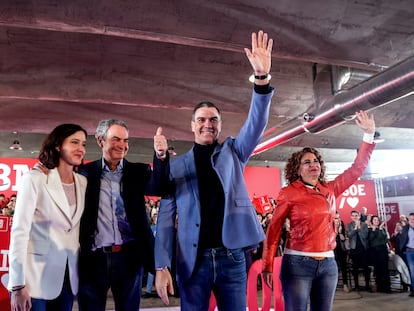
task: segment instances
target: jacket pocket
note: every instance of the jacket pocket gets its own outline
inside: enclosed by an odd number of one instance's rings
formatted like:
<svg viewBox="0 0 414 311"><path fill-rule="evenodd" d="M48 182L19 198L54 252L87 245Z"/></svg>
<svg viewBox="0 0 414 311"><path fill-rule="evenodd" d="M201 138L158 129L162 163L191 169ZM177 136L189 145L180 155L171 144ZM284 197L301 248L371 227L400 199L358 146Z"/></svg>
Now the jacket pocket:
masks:
<svg viewBox="0 0 414 311"><path fill-rule="evenodd" d="M28 253L30 253L38 255L43 255L48 253L50 248L50 243L49 241L39 240L30 240L28 244Z"/></svg>

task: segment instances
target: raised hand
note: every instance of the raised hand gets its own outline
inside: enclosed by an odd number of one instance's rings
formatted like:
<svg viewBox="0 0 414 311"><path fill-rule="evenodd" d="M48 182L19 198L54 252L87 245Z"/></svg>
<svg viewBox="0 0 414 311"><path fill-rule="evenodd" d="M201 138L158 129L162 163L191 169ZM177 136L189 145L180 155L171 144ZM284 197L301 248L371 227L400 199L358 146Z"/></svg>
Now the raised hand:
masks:
<svg viewBox="0 0 414 311"><path fill-rule="evenodd" d="M167 151L168 153L168 145L166 137L162 134L162 127L158 127L156 133L154 137L154 149L158 158L160 159L164 159L166 156Z"/></svg>
<svg viewBox="0 0 414 311"><path fill-rule="evenodd" d="M252 46L251 51L247 48L244 49L247 57L251 64L255 75L264 75L270 72L271 66L271 55L273 43L273 39L268 39L268 34L260 30L257 34L252 32Z"/></svg>
<svg viewBox="0 0 414 311"><path fill-rule="evenodd" d="M375 123L373 115L368 115L365 111L361 110L360 111L355 113L356 119L355 118L356 123L365 133L370 134L374 134L375 132Z"/></svg>

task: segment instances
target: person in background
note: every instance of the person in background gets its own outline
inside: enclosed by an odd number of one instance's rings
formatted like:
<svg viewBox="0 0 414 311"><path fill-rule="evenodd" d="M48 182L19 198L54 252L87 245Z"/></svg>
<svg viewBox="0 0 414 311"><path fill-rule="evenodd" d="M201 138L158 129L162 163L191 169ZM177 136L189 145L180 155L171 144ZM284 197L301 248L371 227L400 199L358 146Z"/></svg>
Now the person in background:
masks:
<svg viewBox="0 0 414 311"><path fill-rule="evenodd" d="M369 246L368 250L374 269L376 285L376 292L391 293L391 285L388 266L389 261L388 252L388 234L385 226L385 222L380 222L378 215L373 215L371 219L371 225L368 230L368 240Z"/></svg>
<svg viewBox="0 0 414 311"><path fill-rule="evenodd" d="M390 237L390 241L392 249L395 253L394 258L392 256L393 262L397 269L401 274L401 281L402 289L404 292L408 291L409 285L410 275L407 261L406 257L405 250L403 252L401 245L401 241L402 233L404 225L403 226L403 221L400 220L395 223L395 228L393 232ZM401 260L398 259L400 256Z"/></svg>
<svg viewBox="0 0 414 311"><path fill-rule="evenodd" d="M145 292L143 296L141 297L146 298L157 297L157 294L153 295L152 293L152 289L155 277L153 273L149 272L147 272L147 280L145 288ZM158 212L156 208L152 209L152 213L150 221L151 229L153 233L153 234L155 238L156 232L156 226L157 222Z"/></svg>
<svg viewBox="0 0 414 311"><path fill-rule="evenodd" d="M367 219L368 218L367 209L366 207L362 207L361 209L360 216L360 220L361 222L365 222Z"/></svg>
<svg viewBox="0 0 414 311"><path fill-rule="evenodd" d="M71 311L73 306L74 298L78 291L78 265L80 220L84 207L85 192L87 183L86 178L74 172L74 168L80 166L85 155L85 148L87 133L83 128L75 124L63 124L56 127L47 137L43 143L39 156L41 162L50 172L46 174L39 170L34 169L25 174L20 182L11 232L9 256L9 279L8 288L11 292L11 310L54 311Z"/></svg>
<svg viewBox="0 0 414 311"><path fill-rule="evenodd" d="M247 191L243 174L244 168L251 154L261 138L267 123L273 90L269 83L269 73L271 66L271 54L273 42L263 30L252 34L252 50L244 49L256 76L250 109L247 119L236 138L229 137L221 144L218 140L222 125L221 113L217 106L209 102L200 102L193 110L191 125L195 140L194 145L187 153L172 160L170 166L171 192L162 198L158 216L155 250L156 270L156 286L158 294L165 304L169 304L168 293L174 294L171 272L173 248L176 241L176 259L177 279L180 292L181 310L186 311L208 310L210 295L213 290L219 311L245 311L247 278L244 250L259 244L265 236ZM175 217L178 216L177 233L175 229Z"/></svg>
<svg viewBox="0 0 414 311"><path fill-rule="evenodd" d="M154 237L148 222L145 204L145 195L161 195L162 177L168 178L167 140L162 134L162 129L158 127L154 140L154 148L155 152L153 161L154 172L149 164L139 163L131 163L125 159L129 148L129 133L127 125L121 120L108 119L100 121L97 127L95 137L102 151L102 158L87 164L81 168L80 173L86 176L88 181L85 204L85 210L81 222L80 238L81 250L79 261L79 287L78 302L80 311L104 311L109 287L112 292L116 311L126 311L139 310L142 287L142 280L144 268L148 271L154 271L153 245Z"/></svg>
<svg viewBox="0 0 414 311"><path fill-rule="evenodd" d="M355 286L352 290L358 291L360 290L359 283L359 269L362 268L364 272L365 284L365 291L371 292L372 290L370 286L370 269L368 265L369 258L369 254L367 250L369 246L368 241L368 225L364 222L360 222L360 213L355 210L351 210L351 222L348 223L346 227L346 233L349 239L350 245L350 250L349 254L352 261L352 272L354 280Z"/></svg>
<svg viewBox="0 0 414 311"><path fill-rule="evenodd" d="M14 215L15 206L16 202L16 194L12 194L9 199L6 206L3 207L2 212L3 215L12 216Z"/></svg>
<svg viewBox="0 0 414 311"><path fill-rule="evenodd" d="M400 215L400 220L403 227L407 226L409 224L409 220L407 216L403 215Z"/></svg>
<svg viewBox="0 0 414 311"><path fill-rule="evenodd" d="M408 267L410 271L411 279L410 291L409 296L414 298L414 213L410 213L408 217L408 225L404 226L401 235L398 253L402 254L405 253L406 260L408 264Z"/></svg>
<svg viewBox="0 0 414 311"><path fill-rule="evenodd" d="M342 220L341 220L339 212L336 212L334 223L334 227L336 235L336 246L334 252L336 261L339 268L341 272L343 284L343 290L347 293L351 291L348 281L347 265L348 257L348 250L346 244L347 237L345 231L345 226Z"/></svg>
<svg viewBox="0 0 414 311"><path fill-rule="evenodd" d="M334 250L336 246L336 234L334 228L334 220L336 212L335 200L361 176L368 165L371 154L375 146L373 140L375 129L375 124L373 116L369 116L364 110L355 113L356 124L364 131L364 136L355 160L351 167L331 181L326 181L324 161L319 151L311 147L306 147L292 154L288 160L285 169L285 175L288 185L281 189L276 201L277 205L264 242L263 261L263 273L267 286L273 286L273 262L281 237L283 224L286 218L290 218L290 226L284 251L280 275L286 311L305 311L310 298L310 310L331 310L338 279L338 270L334 255Z"/></svg>
<svg viewBox="0 0 414 311"><path fill-rule="evenodd" d="M4 194L0 194L0 210L4 208L7 204L7 202L6 198Z"/></svg>
<svg viewBox="0 0 414 311"><path fill-rule="evenodd" d="M400 253L401 247L400 248L401 240L401 236L403 229L403 224L401 220L400 220L395 223L395 225L394 232L391 234L390 239L390 243L392 247L392 250L398 255L406 262L405 253Z"/></svg>

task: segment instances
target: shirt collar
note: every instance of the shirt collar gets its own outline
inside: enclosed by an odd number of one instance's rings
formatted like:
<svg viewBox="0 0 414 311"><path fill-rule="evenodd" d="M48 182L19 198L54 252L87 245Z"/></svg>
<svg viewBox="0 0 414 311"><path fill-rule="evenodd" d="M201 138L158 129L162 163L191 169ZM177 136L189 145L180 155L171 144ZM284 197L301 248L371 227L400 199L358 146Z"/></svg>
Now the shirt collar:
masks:
<svg viewBox="0 0 414 311"><path fill-rule="evenodd" d="M102 170L110 171L110 170L107 164L105 163L104 158L101 158L101 164ZM124 165L124 159L121 159L118 165L117 166L116 172L117 171L122 170Z"/></svg>

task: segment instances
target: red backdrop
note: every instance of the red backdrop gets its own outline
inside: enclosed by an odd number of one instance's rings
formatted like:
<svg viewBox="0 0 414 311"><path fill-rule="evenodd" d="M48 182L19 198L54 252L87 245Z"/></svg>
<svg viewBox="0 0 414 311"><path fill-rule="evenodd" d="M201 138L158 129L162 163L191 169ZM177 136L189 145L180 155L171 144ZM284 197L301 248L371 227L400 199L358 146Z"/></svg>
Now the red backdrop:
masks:
<svg viewBox="0 0 414 311"><path fill-rule="evenodd" d="M18 184L22 175L35 165L38 161L37 159L29 158L0 158L0 193L6 194L6 197L10 197L11 193L16 193Z"/></svg>
<svg viewBox="0 0 414 311"><path fill-rule="evenodd" d="M263 196L267 195L272 198L276 199L280 189L280 169L273 167L246 167L244 172L246 184L250 198Z"/></svg>
<svg viewBox="0 0 414 311"><path fill-rule="evenodd" d="M336 202L337 208L345 225L351 221L350 214L352 210L356 210L361 212L362 207L367 207L367 214L378 214L377 210L375 188L373 180L359 180L349 187L342 195L337 198Z"/></svg>
<svg viewBox="0 0 414 311"><path fill-rule="evenodd" d="M1 282L0 289L0 310L10 310L9 294L6 288L8 281L8 257L10 237L10 232L12 217L8 216L0 216L0 278Z"/></svg>
<svg viewBox="0 0 414 311"><path fill-rule="evenodd" d="M400 214L399 210L399 206L398 203L384 203L385 207L387 224L387 228L389 233L392 234L394 231L396 222L399 221Z"/></svg>

